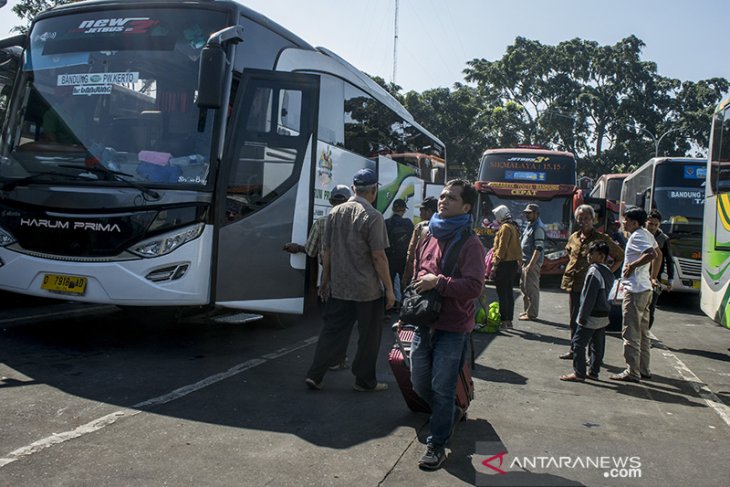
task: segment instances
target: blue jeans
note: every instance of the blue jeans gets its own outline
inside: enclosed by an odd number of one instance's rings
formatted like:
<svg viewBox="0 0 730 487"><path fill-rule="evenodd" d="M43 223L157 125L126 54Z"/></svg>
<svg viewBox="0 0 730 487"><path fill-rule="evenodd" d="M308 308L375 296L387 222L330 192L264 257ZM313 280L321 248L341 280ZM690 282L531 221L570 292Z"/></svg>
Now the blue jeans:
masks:
<svg viewBox="0 0 730 487"><path fill-rule="evenodd" d="M586 347L589 346L590 372L593 376L599 376L605 349L605 328L593 329L578 325L575 333L571 341L571 345L573 353L573 368L576 376L586 378Z"/></svg>
<svg viewBox="0 0 730 487"><path fill-rule="evenodd" d="M440 330L433 330L427 326L419 326L414 335L411 353L411 379L414 391L430 405L432 412L430 422L431 435L427 441L437 447L443 447L449 438L453 428L455 412L455 399L458 375L462 366L468 343L468 334L451 332Z"/></svg>

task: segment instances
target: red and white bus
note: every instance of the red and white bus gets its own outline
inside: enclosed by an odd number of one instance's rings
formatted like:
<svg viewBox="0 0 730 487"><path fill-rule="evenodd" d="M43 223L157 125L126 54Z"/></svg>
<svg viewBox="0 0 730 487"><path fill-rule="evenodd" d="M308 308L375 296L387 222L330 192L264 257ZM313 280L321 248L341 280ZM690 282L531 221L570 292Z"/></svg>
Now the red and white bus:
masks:
<svg viewBox="0 0 730 487"><path fill-rule="evenodd" d="M527 224L522 211L528 203L537 203L540 207L540 217L546 228L546 238L545 258L542 269L542 275L561 275L568 260L565 246L572 230L574 209L582 202L583 196L576 184L576 160L572 153L529 147L490 149L484 152L480 162L479 179L476 185L480 195L475 230L487 248L492 247L497 225L491 210L500 205L506 205L510 210L513 218L522 231Z"/></svg>

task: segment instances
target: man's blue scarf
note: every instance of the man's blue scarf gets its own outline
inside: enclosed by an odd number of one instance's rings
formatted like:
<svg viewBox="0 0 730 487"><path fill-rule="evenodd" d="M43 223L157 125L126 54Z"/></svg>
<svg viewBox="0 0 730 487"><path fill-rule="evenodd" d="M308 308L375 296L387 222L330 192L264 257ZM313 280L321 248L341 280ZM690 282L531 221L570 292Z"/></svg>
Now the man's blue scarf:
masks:
<svg viewBox="0 0 730 487"><path fill-rule="evenodd" d="M449 242L447 249L443 253L441 263L446 263L446 258L454 245L460 240L465 230L471 228L472 224L472 215L469 213L449 218L443 218L437 213L432 216L429 222L429 231L433 237L440 241Z"/></svg>

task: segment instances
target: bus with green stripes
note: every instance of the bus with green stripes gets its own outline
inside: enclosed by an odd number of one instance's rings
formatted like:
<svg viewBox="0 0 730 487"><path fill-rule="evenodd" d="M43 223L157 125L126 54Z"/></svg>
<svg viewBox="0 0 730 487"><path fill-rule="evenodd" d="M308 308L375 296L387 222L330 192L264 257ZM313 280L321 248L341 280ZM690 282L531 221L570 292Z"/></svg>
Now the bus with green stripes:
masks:
<svg viewBox="0 0 730 487"><path fill-rule="evenodd" d="M730 97L720 104L713 117L709 156L707 161L706 192L704 203L704 221L702 253L701 301L701 308L709 317L726 327L730 328L730 309L727 304L730 297L730 123Z"/></svg>

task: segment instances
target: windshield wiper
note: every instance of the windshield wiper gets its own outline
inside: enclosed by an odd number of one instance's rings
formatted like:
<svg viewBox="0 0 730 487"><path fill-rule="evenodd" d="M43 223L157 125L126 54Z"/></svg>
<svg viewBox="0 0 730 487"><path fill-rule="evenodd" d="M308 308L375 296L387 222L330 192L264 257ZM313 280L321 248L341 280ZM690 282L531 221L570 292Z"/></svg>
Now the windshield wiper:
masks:
<svg viewBox="0 0 730 487"><path fill-rule="evenodd" d="M72 177L76 179L80 177L72 175L56 172L49 172L40 172L29 175L21 178L5 181L0 189L5 192L11 191L18 186L26 186L42 176L50 176L61 177L65 178Z"/></svg>
<svg viewBox="0 0 730 487"><path fill-rule="evenodd" d="M113 180L124 183L139 190L140 192L154 200L158 200L161 198L159 193L132 180L126 179L127 178L133 178L133 175L109 169L102 165L97 165L89 167L84 165L66 164L59 164L59 167L76 169L80 169L97 174L102 174L110 176Z"/></svg>

